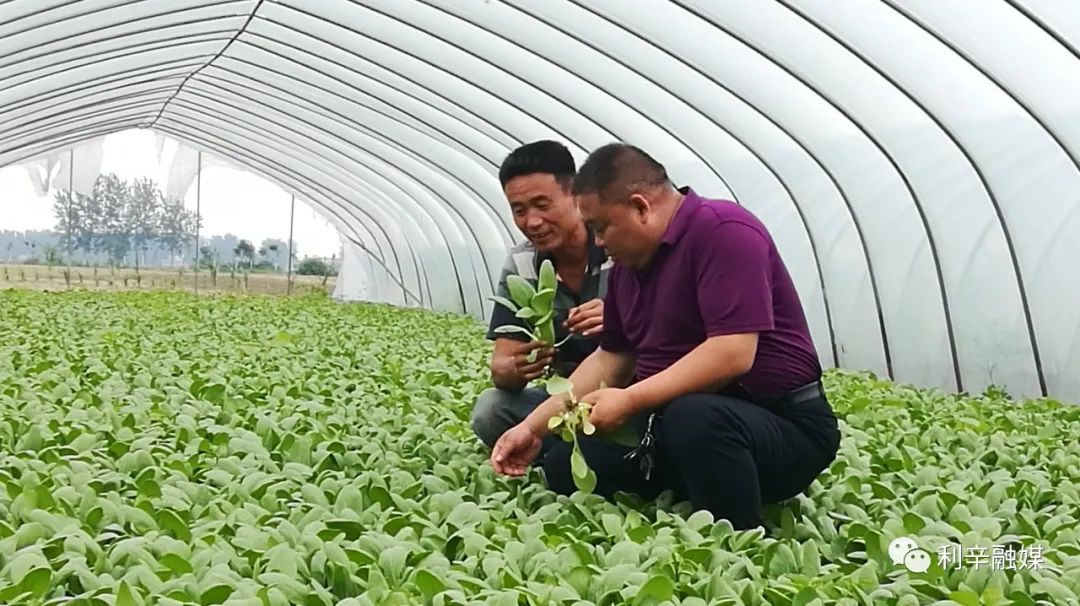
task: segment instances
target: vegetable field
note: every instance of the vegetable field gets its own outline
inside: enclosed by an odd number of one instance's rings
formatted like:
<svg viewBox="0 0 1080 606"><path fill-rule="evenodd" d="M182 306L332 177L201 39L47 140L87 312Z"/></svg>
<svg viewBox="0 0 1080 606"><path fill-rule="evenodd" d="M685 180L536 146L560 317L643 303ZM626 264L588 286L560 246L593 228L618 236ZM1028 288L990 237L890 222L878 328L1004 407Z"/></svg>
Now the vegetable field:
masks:
<svg viewBox="0 0 1080 606"><path fill-rule="evenodd" d="M842 419L843 443L838 460L805 497L769 509L769 531L739 532L668 500L610 504L593 495L555 498L537 475L522 480L496 477L468 424L469 406L487 382L484 328L468 319L376 306L334 304L324 298L193 296L172 292L58 293L0 292L0 604L164 605L619 604L756 605L1077 604L1080 584L1080 408L1048 402L1017 403L996 392L968 398L912 389L854 374L830 373L827 387ZM908 535L934 560L928 571L918 573L892 561L890 542ZM952 542L961 548L961 560L940 565L938 549Z"/></svg>

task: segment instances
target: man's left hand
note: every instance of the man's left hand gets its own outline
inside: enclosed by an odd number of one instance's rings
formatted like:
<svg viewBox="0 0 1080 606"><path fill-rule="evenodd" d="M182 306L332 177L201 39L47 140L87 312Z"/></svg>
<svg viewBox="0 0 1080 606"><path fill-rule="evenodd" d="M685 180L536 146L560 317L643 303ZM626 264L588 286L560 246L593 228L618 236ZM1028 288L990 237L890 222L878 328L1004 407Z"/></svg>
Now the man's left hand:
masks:
<svg viewBox="0 0 1080 606"><path fill-rule="evenodd" d="M591 393L583 397L581 401L592 405L589 420L596 428L601 433L617 429L624 424L633 413L633 403L626 389L614 388L604 388Z"/></svg>
<svg viewBox="0 0 1080 606"><path fill-rule="evenodd" d="M601 332L603 327L603 299L593 299L577 307L570 309L568 313L568 318L565 324L568 330L573 333L577 333L587 336L592 336Z"/></svg>

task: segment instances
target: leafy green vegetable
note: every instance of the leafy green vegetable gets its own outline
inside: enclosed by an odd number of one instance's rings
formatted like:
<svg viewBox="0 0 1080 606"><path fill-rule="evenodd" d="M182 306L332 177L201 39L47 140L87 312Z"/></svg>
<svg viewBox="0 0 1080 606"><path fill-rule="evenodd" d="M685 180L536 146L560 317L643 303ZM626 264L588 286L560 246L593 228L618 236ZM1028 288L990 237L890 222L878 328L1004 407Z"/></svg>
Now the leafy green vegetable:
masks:
<svg viewBox="0 0 1080 606"><path fill-rule="evenodd" d="M554 313L553 302L557 287L557 278L553 263L550 259L545 259L541 264L535 289L528 280L518 275L510 274L506 279L512 300L493 295L490 299L514 312L516 317L521 318L532 330L528 330L516 325L506 325L495 328L495 332L504 334L515 333L527 334L533 341L541 341L558 349L565 341L555 343ZM535 361L537 351L533 350L528 357L529 362Z"/></svg>
<svg viewBox="0 0 1080 606"><path fill-rule="evenodd" d="M563 411L551 417L548 421L548 427L565 441L573 444L571 455L571 474L576 487L583 492L590 493L595 489L597 479L595 473L588 465L580 446L578 435L594 436L597 431L596 427L589 421L592 405L578 400L572 390L572 385L569 380L561 377L554 377L546 382L546 389L551 396L565 394L565 407ZM637 445L638 440L629 424L625 424L617 430L602 437L622 445L632 447ZM604 390L605 386L601 381L599 388Z"/></svg>
<svg viewBox="0 0 1080 606"><path fill-rule="evenodd" d="M0 604L99 606L126 604L198 605L557 604L920 604L976 602L982 604L1071 604L1080 592L1080 439L1080 408L1047 401L1016 402L1001 393L953 395L890 383L863 373L829 372L827 390L841 420L843 439L837 459L801 496L765 507L766 528L741 532L664 494L652 502L621 494L612 503L585 492L557 497L545 489L537 472L524 479L497 476L469 426L469 408L488 383L484 326L468 318L374 305L341 304L323 298L203 297L161 292L105 293L0 291ZM1043 547L1041 565L990 572L987 565L941 569L936 550L951 540L970 546ZM927 573L914 573L888 559L888 542L900 535L913 537L936 563Z"/></svg>

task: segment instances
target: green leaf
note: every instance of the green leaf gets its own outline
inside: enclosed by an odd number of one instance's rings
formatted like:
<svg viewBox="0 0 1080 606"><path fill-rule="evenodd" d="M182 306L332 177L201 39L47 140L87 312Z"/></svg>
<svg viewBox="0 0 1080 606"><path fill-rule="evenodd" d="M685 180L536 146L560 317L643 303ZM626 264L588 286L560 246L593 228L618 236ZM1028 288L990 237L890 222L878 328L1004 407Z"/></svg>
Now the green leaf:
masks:
<svg viewBox="0 0 1080 606"><path fill-rule="evenodd" d="M803 543L802 548L801 562L802 566L802 573L808 577L817 577L821 572L821 556L817 542L811 540Z"/></svg>
<svg viewBox="0 0 1080 606"><path fill-rule="evenodd" d="M201 594L200 599L202 606L209 606L223 603L233 594L234 588L225 584L218 584L206 590Z"/></svg>
<svg viewBox="0 0 1080 606"><path fill-rule="evenodd" d="M115 606L142 606L142 601L136 597L135 593L127 582L122 580L119 585L116 599Z"/></svg>
<svg viewBox="0 0 1080 606"><path fill-rule="evenodd" d="M192 537L190 530L185 522L180 517L177 513L167 508L162 508L157 515L157 522L162 529L167 531L180 540L186 542L190 542Z"/></svg>
<svg viewBox="0 0 1080 606"><path fill-rule="evenodd" d="M528 306L532 298L535 294L535 290L531 283L519 276L511 274L507 276L506 280L507 286L511 296L511 300L520 307Z"/></svg>
<svg viewBox="0 0 1080 606"><path fill-rule="evenodd" d="M200 398L216 404L222 404L226 388L226 386L222 384L211 384L204 387L199 395Z"/></svg>
<svg viewBox="0 0 1080 606"><path fill-rule="evenodd" d="M949 594L949 598L953 601L962 606L979 606L979 595L969 590L962 590L960 591L954 591Z"/></svg>
<svg viewBox="0 0 1080 606"><path fill-rule="evenodd" d="M634 599L634 605L638 606L649 603L656 604L673 598L675 589L672 580L666 576L658 575L654 575L641 587Z"/></svg>
<svg viewBox="0 0 1080 606"><path fill-rule="evenodd" d="M419 569L414 576L414 581L426 600L432 600L434 596L446 589L446 584L434 572L424 569Z"/></svg>
<svg viewBox="0 0 1080 606"><path fill-rule="evenodd" d="M192 573L194 569L187 560L176 554L169 553L162 556L158 561L177 576Z"/></svg>
<svg viewBox="0 0 1080 606"><path fill-rule="evenodd" d="M584 477L573 476L573 478L576 486L582 493L592 493L595 489L597 482L596 476L593 470L589 469Z"/></svg>
<svg viewBox="0 0 1080 606"><path fill-rule="evenodd" d="M515 313L516 317L528 320L533 318L537 316L537 312L533 308L529 307L523 307Z"/></svg>
<svg viewBox="0 0 1080 606"><path fill-rule="evenodd" d="M546 381L545 388L549 394L553 396L566 393L570 393L573 387L572 383L568 379L556 375Z"/></svg>
<svg viewBox="0 0 1080 606"><path fill-rule="evenodd" d="M553 292L557 289L557 275L553 264L550 259L545 259L541 264L538 274L538 286L541 291L549 290Z"/></svg>
<svg viewBox="0 0 1080 606"><path fill-rule="evenodd" d="M530 306L535 312L538 318L544 316L552 311L552 304L557 291L552 288L542 288L534 295L530 302Z"/></svg>
<svg viewBox="0 0 1080 606"><path fill-rule="evenodd" d="M28 572L18 584L20 591L27 592L37 597L43 596L49 589L51 583L53 572L51 568L45 567L41 567Z"/></svg>
<svg viewBox="0 0 1080 606"><path fill-rule="evenodd" d="M518 312L519 306L512 301L503 297L494 295L487 297L497 303L505 307L514 312Z"/></svg>
<svg viewBox="0 0 1080 606"><path fill-rule="evenodd" d="M570 459L572 474L576 480L585 478L589 471L589 468L583 454L577 441L575 440Z"/></svg>

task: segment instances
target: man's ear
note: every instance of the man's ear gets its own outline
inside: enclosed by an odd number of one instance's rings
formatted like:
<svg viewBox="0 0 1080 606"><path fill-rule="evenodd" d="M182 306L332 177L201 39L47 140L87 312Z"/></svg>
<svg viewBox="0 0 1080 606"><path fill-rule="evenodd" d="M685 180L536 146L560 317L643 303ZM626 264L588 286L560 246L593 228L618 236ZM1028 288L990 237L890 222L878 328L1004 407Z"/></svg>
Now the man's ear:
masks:
<svg viewBox="0 0 1080 606"><path fill-rule="evenodd" d="M651 211L651 203L645 196L635 193L630 196L629 203L631 209L643 222Z"/></svg>

